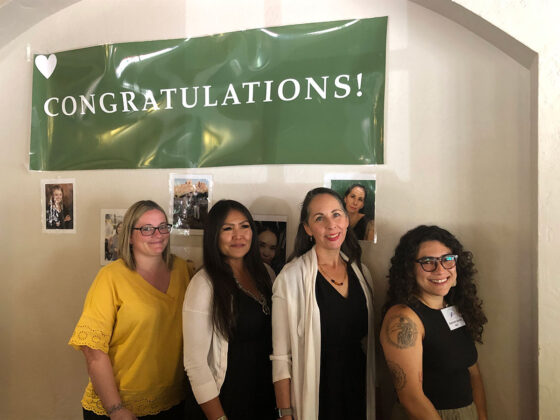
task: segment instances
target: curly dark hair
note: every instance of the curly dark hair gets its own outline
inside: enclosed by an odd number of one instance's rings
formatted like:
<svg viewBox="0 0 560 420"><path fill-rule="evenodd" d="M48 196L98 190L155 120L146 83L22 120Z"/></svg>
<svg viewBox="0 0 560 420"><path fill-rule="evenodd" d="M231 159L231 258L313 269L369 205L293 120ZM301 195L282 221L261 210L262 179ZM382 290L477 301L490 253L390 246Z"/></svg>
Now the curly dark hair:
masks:
<svg viewBox="0 0 560 420"><path fill-rule="evenodd" d="M477 289L473 280L476 270L474 266L472 253L464 248L457 238L446 230L437 226L431 226L421 225L409 231L402 236L395 250L395 254L391 259L391 266L389 272L389 288L387 294L387 300L383 308L383 316L393 305L400 304L415 307L419 305L417 284L414 272L416 259L421 244L428 241L438 241L451 249L452 253L458 255L456 268L457 272L457 285L451 288L445 299L448 305L456 305L465 320L466 326L474 340L482 343L483 325L488 321L482 309L482 302L477 295Z"/></svg>

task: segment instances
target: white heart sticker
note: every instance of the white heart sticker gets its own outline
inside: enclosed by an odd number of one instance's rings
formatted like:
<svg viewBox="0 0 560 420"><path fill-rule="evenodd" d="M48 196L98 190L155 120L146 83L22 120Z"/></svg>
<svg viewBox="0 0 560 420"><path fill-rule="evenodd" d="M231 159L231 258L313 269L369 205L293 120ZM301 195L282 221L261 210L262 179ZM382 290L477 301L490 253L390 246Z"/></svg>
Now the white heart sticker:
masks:
<svg viewBox="0 0 560 420"><path fill-rule="evenodd" d="M37 68L47 79L51 76L54 71L57 64L57 60L56 55L52 54L47 57L43 55L38 55L35 59L35 64Z"/></svg>

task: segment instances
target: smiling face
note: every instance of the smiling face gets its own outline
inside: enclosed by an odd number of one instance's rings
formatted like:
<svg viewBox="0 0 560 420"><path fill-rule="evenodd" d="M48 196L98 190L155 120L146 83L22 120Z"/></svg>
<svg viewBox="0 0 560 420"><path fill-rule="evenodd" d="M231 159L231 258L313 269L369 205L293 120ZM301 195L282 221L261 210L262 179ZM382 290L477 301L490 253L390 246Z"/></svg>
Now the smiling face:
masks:
<svg viewBox="0 0 560 420"><path fill-rule="evenodd" d="M57 206L61 204L63 199L63 194L62 190L57 188L58 189L54 189L52 193L53 200L54 202Z"/></svg>
<svg viewBox="0 0 560 420"><path fill-rule="evenodd" d="M169 232L165 234L161 234L157 228L152 236L143 236L139 230L133 230L130 238L130 242L132 246L133 253L136 259L140 256L161 256L169 241ZM134 227L139 228L146 225L157 227L162 224L166 224L167 220L164 214L158 210L154 209L146 212L140 217Z"/></svg>
<svg viewBox="0 0 560 420"><path fill-rule="evenodd" d="M320 194L313 198L308 207L308 218L304 225L305 230L307 234L312 236L316 243L317 249L330 250L340 249L345 239L349 221L347 216L342 207L341 203L333 196L329 194Z"/></svg>
<svg viewBox="0 0 560 420"><path fill-rule="evenodd" d="M225 258L226 262L232 259L241 259L248 253L251 246L252 236L253 234L250 223L246 216L240 211L232 209L229 212L220 230L219 237L219 250Z"/></svg>
<svg viewBox="0 0 560 420"><path fill-rule="evenodd" d="M348 213L353 214L357 213L364 207L365 201L365 192L363 188L356 186L347 194L344 198L345 205Z"/></svg>
<svg viewBox="0 0 560 420"><path fill-rule="evenodd" d="M269 230L261 232L258 236L258 242L260 254L263 261L264 262L270 265L276 254L277 246L277 238L275 234Z"/></svg>
<svg viewBox="0 0 560 420"><path fill-rule="evenodd" d="M456 284L457 278L456 266L450 269L446 269L438 262L436 270L432 272L428 272L424 271L419 263L415 263L415 272L416 282L421 299L428 303L432 303L437 306L443 301L443 297L449 293L450 288ZM447 254L452 254L452 251L442 243L434 240L435 241L427 241L420 244L416 259L427 257L440 257Z"/></svg>

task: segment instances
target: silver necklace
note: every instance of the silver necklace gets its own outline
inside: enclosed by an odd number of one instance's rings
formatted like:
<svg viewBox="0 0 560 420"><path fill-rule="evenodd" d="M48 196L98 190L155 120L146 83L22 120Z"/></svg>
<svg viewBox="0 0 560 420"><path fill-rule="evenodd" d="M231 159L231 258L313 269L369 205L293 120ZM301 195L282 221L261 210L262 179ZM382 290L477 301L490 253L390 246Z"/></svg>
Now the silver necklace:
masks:
<svg viewBox="0 0 560 420"><path fill-rule="evenodd" d="M270 315L270 309L266 301L265 297L261 294L259 293L260 296L256 297L253 293L242 286L235 276L234 275L234 279L239 289L245 293L260 304L262 308L262 312L266 315Z"/></svg>

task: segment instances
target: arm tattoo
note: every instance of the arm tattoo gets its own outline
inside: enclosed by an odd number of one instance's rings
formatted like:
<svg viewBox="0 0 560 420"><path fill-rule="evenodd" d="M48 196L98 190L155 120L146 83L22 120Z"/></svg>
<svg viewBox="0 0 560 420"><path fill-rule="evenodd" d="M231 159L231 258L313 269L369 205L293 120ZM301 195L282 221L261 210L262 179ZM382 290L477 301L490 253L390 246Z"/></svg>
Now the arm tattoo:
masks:
<svg viewBox="0 0 560 420"><path fill-rule="evenodd" d="M394 385L397 392L403 389L406 385L406 375L404 371L397 363L387 360L387 365L390 371L391 375L393 379Z"/></svg>
<svg viewBox="0 0 560 420"><path fill-rule="evenodd" d="M405 316L394 316L387 324L386 332L387 338L389 343L398 348L403 349L414 346L418 335L418 331L414 322L409 318Z"/></svg>

